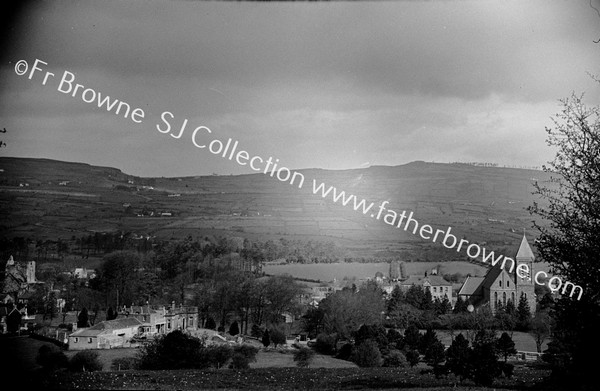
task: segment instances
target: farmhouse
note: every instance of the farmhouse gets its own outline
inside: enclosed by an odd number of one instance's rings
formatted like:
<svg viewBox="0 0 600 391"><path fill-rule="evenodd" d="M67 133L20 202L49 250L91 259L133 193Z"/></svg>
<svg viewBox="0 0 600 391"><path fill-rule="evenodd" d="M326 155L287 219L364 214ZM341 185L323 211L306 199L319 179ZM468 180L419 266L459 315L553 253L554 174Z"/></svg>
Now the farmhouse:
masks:
<svg viewBox="0 0 600 391"><path fill-rule="evenodd" d="M101 322L91 327L79 329L70 335L68 341L70 351L71 350L106 349L122 346L134 336L139 333L142 322L135 318L131 317L130 317Z"/></svg>
<svg viewBox="0 0 600 391"><path fill-rule="evenodd" d="M533 278L521 278L516 275L517 268L511 273L497 264L488 271L485 277L468 277L458 292L458 296L466 300L471 304L477 307L488 305L494 314L499 305L505 305L510 301L517 307L519 299L523 294L528 302L531 311L534 312L536 307L536 300L534 290L534 283ZM524 235L516 256L516 264L526 264L529 268L529 276L534 276L534 255L525 236Z"/></svg>

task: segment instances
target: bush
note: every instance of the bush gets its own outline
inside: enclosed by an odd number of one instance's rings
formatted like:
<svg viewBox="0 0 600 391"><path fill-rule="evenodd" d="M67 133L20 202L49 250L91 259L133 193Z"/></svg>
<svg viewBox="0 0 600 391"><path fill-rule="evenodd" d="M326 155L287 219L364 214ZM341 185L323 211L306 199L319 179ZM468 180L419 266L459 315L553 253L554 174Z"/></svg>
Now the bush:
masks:
<svg viewBox="0 0 600 391"><path fill-rule="evenodd" d="M315 353L312 349L305 347L301 347L301 348L295 351L294 354L294 362L295 360L297 366L300 367L308 367L313 359L315 354Z"/></svg>
<svg viewBox="0 0 600 391"><path fill-rule="evenodd" d="M194 369L207 367L210 364L203 353L204 344L201 339L183 333L180 329L159 337L142 348L139 355L140 365L140 369L151 370L174 369Z"/></svg>
<svg viewBox="0 0 600 391"><path fill-rule="evenodd" d="M229 368L236 369L246 369L250 368L248 359L244 354L237 352L235 352L232 357L232 362L230 363Z"/></svg>
<svg viewBox="0 0 600 391"><path fill-rule="evenodd" d="M259 325L255 324L253 324L253 325L251 328L250 335L257 338L262 338L263 336L263 332Z"/></svg>
<svg viewBox="0 0 600 391"><path fill-rule="evenodd" d="M138 359L135 357L123 357L121 358L117 358L112 361L111 366L111 370L115 371L126 370L134 370L138 368Z"/></svg>
<svg viewBox="0 0 600 391"><path fill-rule="evenodd" d="M354 362L360 367L377 367L381 366L382 362L380 350L375 342L371 340L366 340L361 344L357 346L354 356Z"/></svg>
<svg viewBox="0 0 600 391"><path fill-rule="evenodd" d="M336 349L336 336L333 334L328 334L322 333L317 336L315 346L315 350L320 353L330 355L334 354Z"/></svg>
<svg viewBox="0 0 600 391"><path fill-rule="evenodd" d="M413 349L414 350L409 350L406 354L406 358L411 367L413 367L419 363L420 359L420 355L418 351Z"/></svg>
<svg viewBox="0 0 600 391"><path fill-rule="evenodd" d="M503 375L504 374L508 379L512 378L514 370L514 365L510 363L502 363L501 367Z"/></svg>
<svg viewBox="0 0 600 391"><path fill-rule="evenodd" d="M215 320L211 317L210 317L206 320L204 328L214 330L216 329L216 324Z"/></svg>
<svg viewBox="0 0 600 391"><path fill-rule="evenodd" d="M89 350L85 350L79 352L72 357L69 363L69 369L74 372L85 372L102 371L102 364L97 357L99 356L98 352Z"/></svg>
<svg viewBox="0 0 600 391"><path fill-rule="evenodd" d="M214 345L202 349L203 361L219 369L225 365L233 355L233 349L228 345Z"/></svg>
<svg viewBox="0 0 600 391"><path fill-rule="evenodd" d="M346 343L340 348L336 357L336 358L344 360L351 360L353 352L353 345L350 343Z"/></svg>
<svg viewBox="0 0 600 391"><path fill-rule="evenodd" d="M286 337L285 335L282 331L277 329L273 329L272 331L271 329L270 336L271 340L275 346L276 348L277 346L278 345L285 345L286 343Z"/></svg>
<svg viewBox="0 0 600 391"><path fill-rule="evenodd" d="M392 350L384 357L383 366L386 367L406 367L408 364L406 357L401 351L397 350Z"/></svg>
<svg viewBox="0 0 600 391"><path fill-rule="evenodd" d="M256 356L258 352L258 348L255 347L251 345L246 344L242 344L234 347L234 354L237 353L241 354L248 359L249 362L255 362L256 360Z"/></svg>
<svg viewBox="0 0 600 391"><path fill-rule="evenodd" d="M55 370L61 368L67 368L69 363L68 359L64 353L54 346L50 345L44 345L39 348L38 354L36 358L36 363L43 367L44 369L49 370Z"/></svg>
<svg viewBox="0 0 600 391"><path fill-rule="evenodd" d="M230 326L229 330L229 334L233 336L235 336L239 334L240 333L239 328L237 321L234 321Z"/></svg>

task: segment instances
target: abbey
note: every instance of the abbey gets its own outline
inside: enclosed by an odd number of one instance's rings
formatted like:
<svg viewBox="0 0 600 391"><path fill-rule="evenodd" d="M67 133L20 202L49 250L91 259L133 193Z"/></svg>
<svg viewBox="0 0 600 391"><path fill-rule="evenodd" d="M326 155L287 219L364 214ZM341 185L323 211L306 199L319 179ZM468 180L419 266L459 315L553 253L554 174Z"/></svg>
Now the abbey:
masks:
<svg viewBox="0 0 600 391"><path fill-rule="evenodd" d="M497 265L489 269L485 277L468 277L458 292L458 296L467 301L476 307L488 305L494 314L499 304L505 306L509 300L517 307L521 295L525 295L531 311L534 314L536 306L536 299L534 291L534 262L535 256L524 234L516 256L516 261L517 265L523 264L527 265L527 268L522 268L518 276L516 271L510 272ZM529 270L525 276L523 269Z"/></svg>

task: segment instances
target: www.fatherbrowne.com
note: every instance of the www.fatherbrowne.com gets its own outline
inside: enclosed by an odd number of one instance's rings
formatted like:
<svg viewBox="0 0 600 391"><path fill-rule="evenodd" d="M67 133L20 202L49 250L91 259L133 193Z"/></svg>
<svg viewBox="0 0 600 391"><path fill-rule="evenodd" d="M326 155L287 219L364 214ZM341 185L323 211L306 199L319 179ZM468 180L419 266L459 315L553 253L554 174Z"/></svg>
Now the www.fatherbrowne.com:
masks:
<svg viewBox="0 0 600 391"><path fill-rule="evenodd" d="M333 186L326 187L324 183L319 184L313 178L313 194L320 194L322 198L327 198L330 194L334 203L340 203L344 206L349 206L358 211L377 220L382 220L387 224L419 236L424 239L440 243L449 249L454 249L458 252L465 250L468 257L475 259L480 258L483 263L489 262L493 267L500 262L503 270L508 262L510 266L507 272L511 273L516 269L517 277L531 279L529 267L526 263L516 264L515 260L501 254L497 256L493 251L488 252L485 247L482 247L476 243L470 243L465 239L459 239L451 233L451 226L445 230L435 229L431 226L426 224L421 225L413 216L413 212L407 213L406 209L399 213L385 207L390 203L384 200L374 209L375 203L369 203L364 199L359 200L355 195L347 194ZM562 286L561 294L566 294L569 287L571 290L569 296L570 298L578 289L579 293L577 299L580 300L583 293L583 288L568 281L564 283L559 277L555 276L548 280L547 285L552 292L558 292ZM545 271L538 271L533 278L536 284L545 285L539 280L540 276L549 277Z"/></svg>

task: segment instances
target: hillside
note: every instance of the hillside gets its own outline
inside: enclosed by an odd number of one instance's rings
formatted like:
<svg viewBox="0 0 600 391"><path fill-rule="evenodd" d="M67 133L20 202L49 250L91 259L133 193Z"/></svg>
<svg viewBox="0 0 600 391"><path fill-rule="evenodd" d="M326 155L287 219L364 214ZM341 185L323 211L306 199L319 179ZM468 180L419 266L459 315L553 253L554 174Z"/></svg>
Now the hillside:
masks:
<svg viewBox="0 0 600 391"><path fill-rule="evenodd" d="M454 234L510 254L516 250L524 228L532 236L531 217L525 208L534 201L532 181L547 181L548 175L540 171L506 168L481 167L462 164L442 164L418 162L392 167L377 166L363 169L332 171L317 169L299 170L307 178L301 190L263 174L231 176L205 176L174 178L141 178L129 175L117 169L43 159L0 158L0 237L23 237L39 240L77 237L91 233L121 231L167 239L213 234L263 240L284 238L308 241L330 241L347 250L348 256L385 258L394 257L435 261L465 258L455 252L383 223L341 204L312 193L312 179L375 203L374 211L382 201L389 201L388 209L412 211L419 223L442 229L451 227Z"/></svg>

